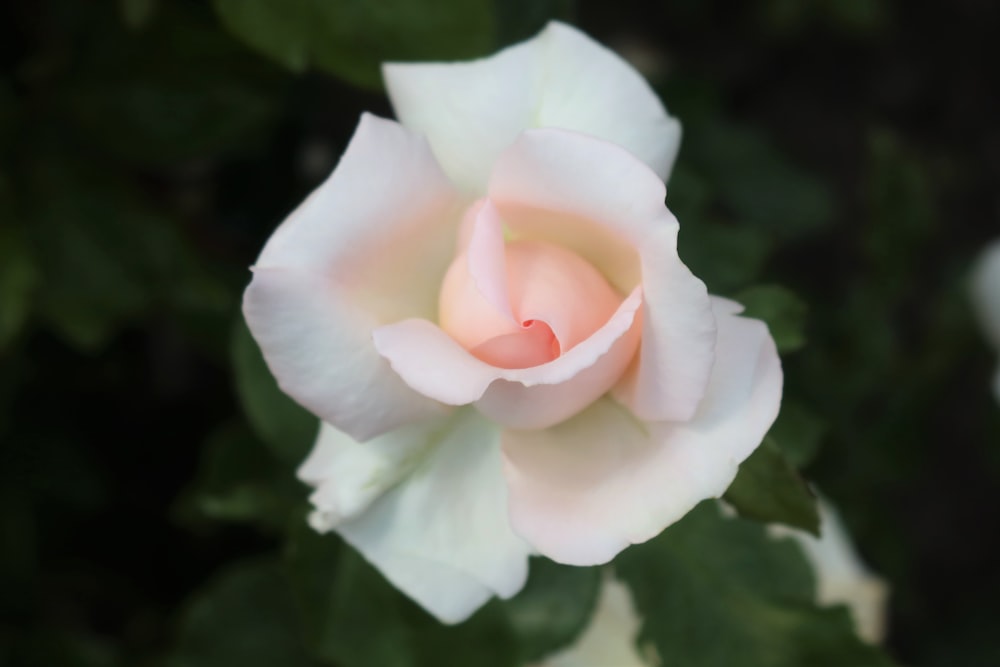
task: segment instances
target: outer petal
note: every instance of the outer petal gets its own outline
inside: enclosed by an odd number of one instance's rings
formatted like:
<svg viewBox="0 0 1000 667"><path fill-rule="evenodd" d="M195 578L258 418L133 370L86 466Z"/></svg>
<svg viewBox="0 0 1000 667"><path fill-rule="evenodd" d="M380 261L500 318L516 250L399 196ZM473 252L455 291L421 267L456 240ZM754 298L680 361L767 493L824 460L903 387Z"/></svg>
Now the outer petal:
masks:
<svg viewBox="0 0 1000 667"><path fill-rule="evenodd" d="M649 540L704 499L721 495L732 481L739 464L757 447L778 413L783 377L774 342L762 322L735 316L736 304L713 298L719 329L716 362L706 396L693 419L687 423L641 422L613 400L602 400L571 420L544 431L506 431L502 437L510 495L511 517L515 530L543 554L559 562L580 565L605 563L629 544Z"/></svg>
<svg viewBox="0 0 1000 667"><path fill-rule="evenodd" d="M713 361L715 326L706 288L681 261L676 253L677 221L664 205L665 187L649 169L621 148L609 143L570 132L549 129L526 131L498 160L489 185L489 196L515 234L553 240L571 249L602 270L620 289L637 278L628 274L638 252L644 296L642 344L636 365L616 394L641 420L685 420L691 417L705 392Z"/></svg>
<svg viewBox="0 0 1000 667"><path fill-rule="evenodd" d="M425 133L449 176L469 192L482 193L495 157L524 129L535 127L556 127L574 130L615 142L645 161L663 180L668 177L679 146L680 128L639 73L617 55L570 26L553 21L535 38L500 51L491 57L464 63L405 64L395 63L383 65L383 73L392 103L402 124Z"/></svg>
<svg viewBox="0 0 1000 667"><path fill-rule="evenodd" d="M283 390L316 415L362 440L441 410L430 401L409 391L371 347L370 334L373 327L410 316L434 316L441 279L453 255L459 212L457 195L439 169L425 141L393 122L365 115L336 170L275 232L258 258L253 279L244 296L244 314L269 366Z"/></svg>
<svg viewBox="0 0 1000 667"><path fill-rule="evenodd" d="M411 319L378 328L373 333L375 346L404 381L416 391L448 405L475 404L480 411L500 423L518 428L544 428L561 421L580 411L608 390L628 364L636 348L638 332L635 318L641 302L641 292L637 287L606 324L589 338L551 362L527 368L502 368L490 365L476 358L435 325L425 320Z"/></svg>
<svg viewBox="0 0 1000 667"><path fill-rule="evenodd" d="M310 517L310 523L317 531L326 532L341 522L359 515L376 499L401 480L416 467L440 438L441 434L450 424L450 418L429 420L384 434L365 443L359 443L345 433L323 422L312 452L299 469L299 478L316 489L310 499L315 509Z"/></svg>
<svg viewBox="0 0 1000 667"><path fill-rule="evenodd" d="M507 515L507 493L504 481L496 427L469 409L459 414L408 476L374 502L359 516L334 528L380 570L395 585L445 623L455 623L463 620L495 594L509 598L522 588L526 579L530 548L511 531Z"/></svg>

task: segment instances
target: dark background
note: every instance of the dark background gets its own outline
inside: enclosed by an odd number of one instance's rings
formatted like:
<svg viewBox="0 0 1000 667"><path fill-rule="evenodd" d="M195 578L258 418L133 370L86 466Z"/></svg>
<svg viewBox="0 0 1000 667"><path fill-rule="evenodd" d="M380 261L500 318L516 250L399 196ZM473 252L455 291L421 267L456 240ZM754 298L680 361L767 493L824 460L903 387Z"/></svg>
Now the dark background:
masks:
<svg viewBox="0 0 1000 667"><path fill-rule="evenodd" d="M294 73L234 36L208 2L45 0L0 5L0 665L155 665L174 649L200 587L236 560L281 549L284 517L306 497L291 475L302 451L263 447L269 425L253 415L243 333L237 307L253 258L274 226L334 165L362 110L392 115L369 70L311 58L315 65ZM1000 234L1000 76L1000 6L990 0L673 2L579 0L575 2L501 3L485 44L422 43L411 52L423 58L479 55L534 33L549 15L566 17L600 41L636 59L686 131L667 201L681 220L681 255L715 293L736 294L759 282L784 286L803 314L805 343L785 355L787 404L800 418L805 474L839 505L867 562L892 585L889 651L902 665L1000 665L997 627L1000 459L1000 408L988 390L997 359L978 334L966 298L967 273L978 251ZM237 460L225 458L232 442L251 442ZM374 63L384 54L356 49Z"/></svg>

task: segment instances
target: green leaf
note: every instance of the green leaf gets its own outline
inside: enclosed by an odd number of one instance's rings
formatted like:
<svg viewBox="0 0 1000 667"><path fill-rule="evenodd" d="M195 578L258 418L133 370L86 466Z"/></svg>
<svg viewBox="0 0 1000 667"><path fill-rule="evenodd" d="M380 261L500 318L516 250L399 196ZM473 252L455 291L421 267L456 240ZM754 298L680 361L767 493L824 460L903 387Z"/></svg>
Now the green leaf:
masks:
<svg viewBox="0 0 1000 667"><path fill-rule="evenodd" d="M712 293L727 293L743 287L757 279L772 248L771 239L748 226L728 225L713 220L682 220L678 240L678 252L684 262L709 288Z"/></svg>
<svg viewBox="0 0 1000 667"><path fill-rule="evenodd" d="M295 606L287 581L279 564L269 559L258 559L231 566L199 592L183 616L178 633L177 646L167 661L168 667L276 667L319 667L319 663L310 657L300 636Z"/></svg>
<svg viewBox="0 0 1000 667"><path fill-rule="evenodd" d="M149 23L158 8L158 0L119 0L119 10L123 20L128 27L134 30L141 29Z"/></svg>
<svg viewBox="0 0 1000 667"><path fill-rule="evenodd" d="M302 523L294 532L285 557L310 643L317 655L334 664L347 667L513 667L518 664L517 647L504 611L498 602L487 604L467 621L455 626L443 626L398 591L356 552L333 535L318 535Z"/></svg>
<svg viewBox="0 0 1000 667"><path fill-rule="evenodd" d="M537 660L572 643L586 626L596 604L600 586L600 568L586 568L561 565L544 558L532 558L529 580L524 589L513 598L501 603L522 648L522 660L527 661Z"/></svg>
<svg viewBox="0 0 1000 667"><path fill-rule="evenodd" d="M630 586L643 622L640 641L653 641L664 665L683 665L687 667L861 667L888 667L892 663L878 650L857 639L846 608L821 609L814 602L814 581L800 548L789 539L771 539L760 524L722 517L716 503L708 500L647 544L632 547L616 559L616 572Z"/></svg>
<svg viewBox="0 0 1000 667"><path fill-rule="evenodd" d="M496 14L497 30L499 38L499 44L504 45L528 39L536 34L551 20L570 21L575 12L576 0L493 0L494 10Z"/></svg>
<svg viewBox="0 0 1000 667"><path fill-rule="evenodd" d="M795 401L785 399L782 403L781 410L769 434L778 445L791 465L800 470L810 463L817 453L828 428L827 422L813 412Z"/></svg>
<svg viewBox="0 0 1000 667"><path fill-rule="evenodd" d="M759 233L765 233L779 240L794 238L813 232L832 221L833 200L824 183L791 164L759 131L710 118L685 125L685 149L689 162L700 170L716 189L720 200L737 219L751 226Z"/></svg>
<svg viewBox="0 0 1000 667"><path fill-rule="evenodd" d="M31 306L32 297L39 278L39 274L33 257L21 234L13 227L0 227L0 354L4 351L19 334L27 321ZM0 208L0 216L4 215Z"/></svg>
<svg viewBox="0 0 1000 667"><path fill-rule="evenodd" d="M725 499L744 517L764 522L777 522L805 530L819 536L819 516L815 498L805 482L787 460L772 438L768 436L751 456L742 463L736 478L725 494Z"/></svg>
<svg viewBox="0 0 1000 667"><path fill-rule="evenodd" d="M274 455L240 422L233 422L217 429L210 435L202 449L198 473L191 485L182 495L175 508L180 519L189 523L196 523L201 519L244 522L249 521L258 522L281 533L291 520L301 520L301 508L305 506L306 487L297 480L291 467L276 461Z"/></svg>
<svg viewBox="0 0 1000 667"><path fill-rule="evenodd" d="M778 348L779 352L791 352L799 349L805 345L806 339L805 335L807 304L786 288L776 285L762 285L745 289L734 296L734 300L745 306L742 316L763 320L768 326Z"/></svg>
<svg viewBox="0 0 1000 667"><path fill-rule="evenodd" d="M487 55L495 45L493 6L491 0L383 0L376 2L361 0L291 0L279 3L272 0L214 0L214 6L224 25L252 47L296 71L301 71L311 64L356 85L372 88L381 87L380 64L393 60L453 60Z"/></svg>
<svg viewBox="0 0 1000 667"><path fill-rule="evenodd" d="M231 348L235 385L244 411L252 427L279 459L296 466L304 460L316 436L319 420L281 391L266 364L244 321L240 317L234 326Z"/></svg>
<svg viewBox="0 0 1000 667"><path fill-rule="evenodd" d="M249 152L258 146L278 116L288 82L279 68L261 60L248 58L241 44L213 20L210 10L194 7L193 3L162 2L156 5L150 0L127 1L129 21L146 22L139 30L126 24L107 7L93 12L78 30L91 46L74 68L71 79L58 92L52 111L73 133L73 138L101 154L109 154L129 161L153 165L213 157L224 151ZM149 14L156 10L155 21Z"/></svg>
<svg viewBox="0 0 1000 667"><path fill-rule="evenodd" d="M41 319L67 341L87 351L103 347L120 328L139 321L143 315L168 311L163 307L178 284L187 284L191 273L200 273L197 260L192 259L172 220L148 205L128 181L58 153L40 153L36 161L26 165L19 192L26 222L25 233L40 275L33 305Z"/></svg>

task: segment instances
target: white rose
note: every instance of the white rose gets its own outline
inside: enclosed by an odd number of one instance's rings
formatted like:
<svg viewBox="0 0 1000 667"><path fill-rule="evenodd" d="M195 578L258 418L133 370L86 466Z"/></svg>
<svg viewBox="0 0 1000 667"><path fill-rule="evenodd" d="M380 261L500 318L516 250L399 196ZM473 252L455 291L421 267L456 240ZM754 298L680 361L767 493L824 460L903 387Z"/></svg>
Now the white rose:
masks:
<svg viewBox="0 0 1000 667"><path fill-rule="evenodd" d="M337 531L400 588L445 622L460 622L492 596L510 597L524 586L528 554L538 552L564 564L604 564L629 545L650 539L705 498L723 494L743 460L757 447L779 410L783 375L773 341L764 323L738 316L740 305L710 295L676 255L678 223L664 205L664 183L678 149L679 127L639 75L618 57L570 27L554 22L532 40L471 63L386 65L383 73L401 124L365 115L334 173L277 229L262 251L243 301L247 322L281 388L324 421L314 450L299 473L314 488L312 526Z"/></svg>

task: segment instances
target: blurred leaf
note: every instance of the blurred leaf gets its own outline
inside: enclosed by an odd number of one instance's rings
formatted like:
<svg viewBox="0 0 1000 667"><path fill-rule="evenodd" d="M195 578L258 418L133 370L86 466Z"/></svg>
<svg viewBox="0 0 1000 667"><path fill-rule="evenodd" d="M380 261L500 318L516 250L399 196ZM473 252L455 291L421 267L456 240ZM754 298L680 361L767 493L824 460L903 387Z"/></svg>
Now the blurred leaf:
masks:
<svg viewBox="0 0 1000 667"><path fill-rule="evenodd" d="M747 460L741 464L736 478L724 495L725 499L744 517L768 523L773 522L781 523L819 535L819 517L816 499L803 479L787 460L772 438L768 436Z"/></svg>
<svg viewBox="0 0 1000 667"><path fill-rule="evenodd" d="M277 117L287 81L279 76L280 70L246 57L239 43L212 21L211 13L195 11L190 3L163 3L155 20L140 30L131 30L107 12L93 12L82 39L90 38L85 57L77 63L69 81L58 91L60 97L53 111L72 128L77 138L95 148L130 161L155 164L215 156L219 151L252 147ZM140 11L141 0L132 0L133 12Z"/></svg>
<svg viewBox="0 0 1000 667"><path fill-rule="evenodd" d="M303 524L295 531L287 553L287 564L311 644L320 657L343 667L512 667L517 664L517 648L505 615L497 602L486 605L467 621L455 626L442 625L400 593L355 551L333 535L319 535Z"/></svg>
<svg viewBox="0 0 1000 667"><path fill-rule="evenodd" d="M803 170L792 165L759 131L715 119L706 119L685 126L685 144L688 161L702 172L717 190L719 199L737 219L778 240L792 239L813 232L832 221L832 198L826 185Z"/></svg>
<svg viewBox="0 0 1000 667"><path fill-rule="evenodd" d="M513 598L501 603L522 646L522 660L527 661L536 660L572 643L586 626L596 604L601 581L600 568L587 568L561 565L542 557L532 558L529 579L524 589Z"/></svg>
<svg viewBox="0 0 1000 667"><path fill-rule="evenodd" d="M864 236L865 250L880 278L869 287L880 292L881 296L912 292L914 263L920 260L932 235L940 231L935 214L934 189L927 172L925 162L898 137L890 131L881 130L872 132L869 138L869 147L867 183L868 227Z"/></svg>
<svg viewBox="0 0 1000 667"><path fill-rule="evenodd" d="M507 45L530 38L538 32L551 20L570 21L575 13L576 0L492 0L496 16L498 39L499 45Z"/></svg>
<svg viewBox="0 0 1000 667"><path fill-rule="evenodd" d="M197 594L181 620L176 645L166 664L170 667L318 667L319 663L310 657L299 634L295 605L286 579L279 564L267 559L240 562L227 568Z"/></svg>
<svg viewBox="0 0 1000 667"><path fill-rule="evenodd" d="M258 521L279 531L284 531L290 520L302 520L292 514L305 503L306 489L294 476L294 471L274 459L273 454L250 433L242 423L235 422L217 429L207 440L203 448L197 476L178 504L181 517L190 520L197 517L228 521Z"/></svg>
<svg viewBox="0 0 1000 667"><path fill-rule="evenodd" d="M158 7L159 0L119 0L120 11L123 19L126 25L133 29L140 29L149 23L156 11Z"/></svg>
<svg viewBox="0 0 1000 667"><path fill-rule="evenodd" d="M231 347L233 370L236 389L244 411L252 427L280 460L292 465L299 465L305 458L318 432L319 420L281 391L266 364L242 317L236 321L233 333Z"/></svg>
<svg viewBox="0 0 1000 667"><path fill-rule="evenodd" d="M801 469L810 463L815 456L828 427L828 423L816 414L795 401L785 398L782 403L779 415L772 427L769 434L777 444L790 464L797 469Z"/></svg>
<svg viewBox="0 0 1000 667"><path fill-rule="evenodd" d="M41 317L66 339L82 349L101 347L118 327L135 320L151 307L154 295L176 278L174 261L184 250L174 230L163 216L145 207L123 183L115 181L105 174L51 154L33 166L25 199L31 207L31 224L28 228L42 278L38 289L38 307Z"/></svg>
<svg viewBox="0 0 1000 667"><path fill-rule="evenodd" d="M769 238L748 226L727 225L708 220L682 222L678 238L678 250L681 260L708 286L710 293L728 293L744 287L757 279L773 245Z"/></svg>
<svg viewBox="0 0 1000 667"><path fill-rule="evenodd" d="M0 354L4 351L19 334L27 320L31 306L31 298L39 278L34 259L20 232L13 227L0 227ZM5 215L0 207L0 216Z"/></svg>
<svg viewBox="0 0 1000 667"><path fill-rule="evenodd" d="M779 352L790 352L800 349L806 343L805 334L807 304L786 288L776 285L760 285L743 290L734 296L734 300L745 306L742 316L762 320L767 324Z"/></svg>
<svg viewBox="0 0 1000 667"><path fill-rule="evenodd" d="M363 0L342 0L335 2L320 0L290 0L281 4L268 0L214 0L214 5L223 23L251 46L295 71L302 71L309 63L359 86L377 88L381 86L380 66L382 62L398 60L454 60L486 55L495 46L492 0L384 0L376 3Z"/></svg>
<svg viewBox="0 0 1000 667"><path fill-rule="evenodd" d="M820 609L814 604L814 585L808 565L800 549L789 539L771 539L760 524L721 517L716 503L707 501L648 543L631 547L616 559L616 573L630 586L644 622L640 638L654 643L664 665L683 665L687 667L859 667L888 667L892 664L879 650L862 642L855 634L846 608Z"/></svg>

